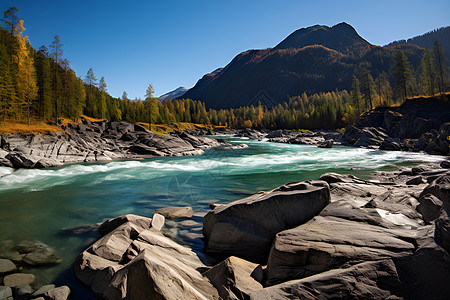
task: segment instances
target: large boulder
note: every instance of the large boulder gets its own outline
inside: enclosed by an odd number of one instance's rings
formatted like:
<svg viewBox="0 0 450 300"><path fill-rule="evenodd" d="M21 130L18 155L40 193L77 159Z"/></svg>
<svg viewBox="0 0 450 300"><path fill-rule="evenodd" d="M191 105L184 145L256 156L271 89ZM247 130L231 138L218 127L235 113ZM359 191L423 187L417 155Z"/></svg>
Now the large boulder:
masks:
<svg viewBox="0 0 450 300"><path fill-rule="evenodd" d="M192 299L219 299L217 291L206 278L193 268L180 260L176 255L184 255L173 251L159 251L158 246L149 246L123 268L115 274L110 284L106 289L103 295L105 299Z"/></svg>
<svg viewBox="0 0 450 300"><path fill-rule="evenodd" d="M261 300L268 299L312 299L399 299L401 295L401 284L393 261L388 259L372 262L363 262L347 268L335 269L300 280L290 281L256 291L250 294L250 299Z"/></svg>
<svg viewBox="0 0 450 300"><path fill-rule="evenodd" d="M234 256L232 256L208 270L203 275L210 279L213 285L217 288L219 295L222 299L248 299L250 293L257 291L263 288L262 284L253 278L252 274L258 267L258 265L244 260Z"/></svg>
<svg viewBox="0 0 450 300"><path fill-rule="evenodd" d="M151 219L128 215L106 221L103 227L106 234L81 254L74 265L74 271L77 278L92 289L94 293L106 299L143 299L147 298L164 299L218 299L218 293L207 278L203 277L197 270L205 267L195 253L189 249L178 244L165 236L157 229L150 227L152 224Z"/></svg>
<svg viewBox="0 0 450 300"><path fill-rule="evenodd" d="M258 193L249 197L217 207L205 216L203 230L205 238L205 250L209 254L223 257L233 255L256 262L264 262L269 252L273 239L278 232L303 224L319 213L330 201L329 185L323 181L307 181L303 182L286 184L271 191Z"/></svg>

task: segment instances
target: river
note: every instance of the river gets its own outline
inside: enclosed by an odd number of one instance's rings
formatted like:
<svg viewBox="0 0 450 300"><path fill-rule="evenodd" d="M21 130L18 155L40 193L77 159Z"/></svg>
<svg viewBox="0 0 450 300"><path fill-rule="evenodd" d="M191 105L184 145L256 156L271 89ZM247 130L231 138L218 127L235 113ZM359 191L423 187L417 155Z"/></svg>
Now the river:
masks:
<svg viewBox="0 0 450 300"><path fill-rule="evenodd" d="M100 222L105 219L129 213L152 217L153 209L170 206L192 206L196 213L208 212L208 203L227 203L262 190L269 190L285 183L319 178L321 174L328 172L351 173L367 179L373 171L383 169L388 170L399 165L410 165L422 162L437 162L443 158L418 153L392 152L336 146L331 149L321 149L314 146L270 143L226 137L230 143L247 143L249 148L230 150L208 149L203 156L185 157L153 158L137 161L116 161L105 163L92 163L68 165L60 168L46 169L16 170L0 167L0 241L11 240L18 242L24 240L39 240L54 248L64 260L61 264L49 267L27 270L36 274L40 284L54 282L60 285L66 284L72 288L73 299L90 299L87 292L74 278L71 267L77 255L98 237L94 233L77 234L65 229L75 226ZM203 244L199 239L192 241L180 235L175 239L201 252ZM194 221L201 223L201 217L193 217Z"/></svg>

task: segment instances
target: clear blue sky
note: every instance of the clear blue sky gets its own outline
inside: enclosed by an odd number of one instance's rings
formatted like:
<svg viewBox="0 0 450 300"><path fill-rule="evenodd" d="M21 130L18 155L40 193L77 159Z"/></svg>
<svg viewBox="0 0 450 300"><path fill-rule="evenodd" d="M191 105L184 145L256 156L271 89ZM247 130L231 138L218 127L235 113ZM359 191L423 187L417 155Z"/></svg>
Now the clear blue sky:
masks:
<svg viewBox="0 0 450 300"><path fill-rule="evenodd" d="M0 0L0 10L2 14L10 5L19 8L19 17L25 21L26 32L33 46L37 48L44 44L48 46L55 35L59 35L64 45L64 54L77 74L83 78L91 66L98 78L105 77L111 96L120 97L125 90L130 98L143 97L149 82L154 85L157 96L180 86L192 87L203 75L227 64L239 53L246 50L273 47L296 29L318 24L331 26L344 21L355 27L359 34L373 44L384 45L392 41L416 36L436 28L450 25L450 0L406 1L384 1L342 0L302 1L298 0L258 1L211 0L207 1L133 0L57 0Z"/></svg>

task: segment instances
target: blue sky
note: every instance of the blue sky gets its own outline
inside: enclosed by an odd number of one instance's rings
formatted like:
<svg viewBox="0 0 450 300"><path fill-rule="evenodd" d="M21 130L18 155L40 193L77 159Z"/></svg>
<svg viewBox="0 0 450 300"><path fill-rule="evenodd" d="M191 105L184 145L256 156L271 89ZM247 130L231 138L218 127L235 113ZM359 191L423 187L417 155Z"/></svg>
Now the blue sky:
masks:
<svg viewBox="0 0 450 300"><path fill-rule="evenodd" d="M373 44L383 45L395 40L416 36L436 28L450 25L450 0L408 1L355 1L351 0L341 1L293 1L289 0L267 1L236 1L232 0L220 1L186 1L90 0L65 1L36 0L0 0L0 11L4 12L10 5L19 8L19 17L25 21L26 33L35 48L50 44L55 35L59 35L64 45L64 54L77 74L83 78L91 66L98 78L105 77L111 96L120 97L125 90L130 98L143 97L149 82L154 85L157 96L180 86L192 87L203 75L227 64L239 53L246 50L273 47L296 29L318 24L331 26L344 21L355 27L359 34Z"/></svg>

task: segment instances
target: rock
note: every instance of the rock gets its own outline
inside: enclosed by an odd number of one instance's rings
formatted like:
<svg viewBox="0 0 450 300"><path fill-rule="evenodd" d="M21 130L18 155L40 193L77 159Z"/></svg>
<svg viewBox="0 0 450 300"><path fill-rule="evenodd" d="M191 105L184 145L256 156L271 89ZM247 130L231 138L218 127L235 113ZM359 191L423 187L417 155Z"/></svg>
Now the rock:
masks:
<svg viewBox="0 0 450 300"><path fill-rule="evenodd" d="M192 207L168 207L164 208L159 208L154 211L164 216L165 218L170 219L184 218L188 218L192 217L193 213L193 211Z"/></svg>
<svg viewBox="0 0 450 300"><path fill-rule="evenodd" d="M44 296L46 292L52 289L54 289L57 287L53 284L51 284L43 286L36 291L32 294L32 297L37 297Z"/></svg>
<svg viewBox="0 0 450 300"><path fill-rule="evenodd" d="M88 251L84 251L77 259L74 265L74 272L76 277L83 283L87 286L90 287L93 292L98 295L102 295L105 290L110 283L111 280L114 275L122 266L117 263L113 262L90 253Z"/></svg>
<svg viewBox="0 0 450 300"><path fill-rule="evenodd" d="M14 244L11 240L0 241L0 257L11 260L12 261L18 263L16 262L21 262L24 256L24 254L19 253Z"/></svg>
<svg viewBox="0 0 450 300"><path fill-rule="evenodd" d="M28 157L28 158L23 155L19 153L9 153L5 158L9 160L12 164L14 168L33 168L35 165L37 161L30 157Z"/></svg>
<svg viewBox="0 0 450 300"><path fill-rule="evenodd" d="M323 181L307 181L287 184L270 191L258 193L249 197L218 207L211 211L205 216L203 229L205 238L206 250L208 254L223 256L234 255L257 262L266 260L274 237L280 231L297 226L306 222L321 211L330 201L329 185Z"/></svg>
<svg viewBox="0 0 450 300"><path fill-rule="evenodd" d="M433 241L426 246L422 246L412 255L393 259L402 285L403 297L406 299L447 299L450 292L450 285L447 283L450 282L450 260L448 254L443 249L439 247ZM431 242L434 236L431 235Z"/></svg>
<svg viewBox="0 0 450 300"><path fill-rule="evenodd" d="M431 194L426 194L419 198L419 200L420 204L417 206L417 210L422 216L425 222L430 223L435 220L438 219L441 213L442 208L443 204L441 200L440 200L435 196Z"/></svg>
<svg viewBox="0 0 450 300"><path fill-rule="evenodd" d="M103 295L104 299L146 299L150 298L159 299L217 299L219 298L216 290L207 279L203 277L200 273L191 267L188 262L184 262L179 259L180 254L174 255L174 253L169 254L156 246L149 246L129 263L115 274L110 284L105 291Z"/></svg>
<svg viewBox="0 0 450 300"><path fill-rule="evenodd" d="M95 242L91 247L91 251L98 256L111 261L118 262L122 261L127 250L131 244L133 240L138 236L140 232L144 231L145 229L131 222L128 222L121 225Z"/></svg>
<svg viewBox="0 0 450 300"><path fill-rule="evenodd" d="M423 176L417 176L412 178L407 181L406 182L407 185L418 185L426 182L424 180L422 177Z"/></svg>
<svg viewBox="0 0 450 300"><path fill-rule="evenodd" d="M182 227L192 227L200 225L201 226L200 224L192 220L185 220L181 222L178 224Z"/></svg>
<svg viewBox="0 0 450 300"><path fill-rule="evenodd" d="M138 144L131 146L129 149L129 151L133 153L147 155L161 156L165 156L168 155L161 151L159 151L155 148L140 144Z"/></svg>
<svg viewBox="0 0 450 300"><path fill-rule="evenodd" d="M59 167L63 166L63 163L57 160L53 159L39 159L34 166L34 168L46 168L55 167Z"/></svg>
<svg viewBox="0 0 450 300"><path fill-rule="evenodd" d="M214 210L214 209L223 205L225 204L213 203L209 203L208 206L210 209Z"/></svg>
<svg viewBox="0 0 450 300"><path fill-rule="evenodd" d="M375 218L365 212L372 211L376 212L376 209L363 209L361 214L357 214L362 208L354 208L347 206L341 206L336 201L329 205L337 208L324 211L307 223L298 227L278 233L274 241L267 264L267 273L270 284L306 277L335 268L339 267L346 263L356 261L371 261L408 255L413 253L415 249L412 239L415 235L407 229L389 229L378 225L389 222L394 226L397 221L387 219L385 213ZM399 225L405 222L401 221Z"/></svg>
<svg viewBox="0 0 450 300"><path fill-rule="evenodd" d="M144 217L132 214L129 214L121 216L115 218L109 219L103 222L98 229L98 230L102 236L108 233L125 223L130 222L143 228L146 229L150 228L152 220L151 218Z"/></svg>
<svg viewBox="0 0 450 300"><path fill-rule="evenodd" d="M26 285L28 285L34 282L35 278L36 277L32 274L20 273L14 273L16 274L11 274L4 277L3 282L4 285L12 288L14 287L18 287Z"/></svg>
<svg viewBox="0 0 450 300"><path fill-rule="evenodd" d="M33 291L30 285L23 285L25 286L21 286L15 289L15 293L17 298L22 299L26 298L30 298L31 295Z"/></svg>
<svg viewBox="0 0 450 300"><path fill-rule="evenodd" d="M319 148L332 148L333 144L333 141L332 140L328 140L318 145Z"/></svg>
<svg viewBox="0 0 450 300"><path fill-rule="evenodd" d="M398 140L390 138L386 138L381 144L379 149L382 150L398 151L402 150L401 142Z"/></svg>
<svg viewBox="0 0 450 300"><path fill-rule="evenodd" d="M155 213L153 216L151 226L157 230L161 230L164 225L165 221L165 217L162 215L158 213Z"/></svg>
<svg viewBox="0 0 450 300"><path fill-rule="evenodd" d="M252 272L258 267L258 265L244 260L237 257L231 256L202 274L208 278L217 289L221 299L249 299L249 293L260 290L264 287L251 276Z"/></svg>
<svg viewBox="0 0 450 300"><path fill-rule="evenodd" d="M444 203L445 207L449 207L450 209L450 174L443 174L434 180L426 187L425 187L420 196L421 197L424 195L428 194L432 194L438 198Z"/></svg>
<svg viewBox="0 0 450 300"><path fill-rule="evenodd" d="M56 252L56 251L51 248L43 243L38 242L33 244L33 249L27 249L27 251L21 253L28 253L23 257L23 262L31 266L41 266L46 265L57 264L61 262L62 260ZM18 247L21 245L19 243Z"/></svg>
<svg viewBox="0 0 450 300"><path fill-rule="evenodd" d="M13 168L13 164L6 158L4 157L0 157L0 166L2 167L6 167Z"/></svg>
<svg viewBox="0 0 450 300"><path fill-rule="evenodd" d="M320 176L320 180L326 181L328 184L337 183L357 183L364 184L367 182L363 180L362 180L351 174L346 174L330 173L326 173Z"/></svg>
<svg viewBox="0 0 450 300"><path fill-rule="evenodd" d="M450 169L450 162L449 160L445 160L441 162L440 165L441 168Z"/></svg>
<svg viewBox="0 0 450 300"><path fill-rule="evenodd" d="M267 299L312 299L401 299L402 292L401 285L393 260L388 259L371 262L363 262L347 268L335 269L303 279L290 281L256 291L250 294L250 299L260 300Z"/></svg>
<svg viewBox="0 0 450 300"><path fill-rule="evenodd" d="M350 145L353 145L358 139L361 132L362 131L354 126L350 125L345 128L345 131L343 136L342 139Z"/></svg>
<svg viewBox="0 0 450 300"><path fill-rule="evenodd" d="M447 213L443 213L435 222L435 239L437 244L450 254L450 220Z"/></svg>
<svg viewBox="0 0 450 300"><path fill-rule="evenodd" d="M388 130L392 131L400 120L403 118L403 115L397 112L389 110L388 110L384 112L384 125Z"/></svg>
<svg viewBox="0 0 450 300"><path fill-rule="evenodd" d="M12 299L12 289L10 287L6 286L0 286L0 300L10 299L9 298L11 297Z"/></svg>
<svg viewBox="0 0 450 300"><path fill-rule="evenodd" d="M45 294L46 297L53 300L67 300L71 292L69 287L65 286L60 286L62 287L55 288L48 291Z"/></svg>
<svg viewBox="0 0 450 300"><path fill-rule="evenodd" d="M0 259L0 275L2 275L13 272L17 269L15 264L11 261L8 259Z"/></svg>
<svg viewBox="0 0 450 300"><path fill-rule="evenodd" d="M210 282L199 273L196 269L204 267L196 254L189 249L180 245L166 237L159 231L154 228L145 229L127 221L100 239L80 255L74 265L74 271L77 278L92 289L94 293L106 299L144 299L150 297L161 297L165 299L183 299L187 298L202 299L218 299L217 292ZM127 218L120 217L116 219L122 220ZM99 252L99 245L104 248Z"/></svg>

